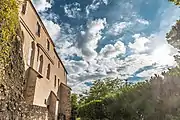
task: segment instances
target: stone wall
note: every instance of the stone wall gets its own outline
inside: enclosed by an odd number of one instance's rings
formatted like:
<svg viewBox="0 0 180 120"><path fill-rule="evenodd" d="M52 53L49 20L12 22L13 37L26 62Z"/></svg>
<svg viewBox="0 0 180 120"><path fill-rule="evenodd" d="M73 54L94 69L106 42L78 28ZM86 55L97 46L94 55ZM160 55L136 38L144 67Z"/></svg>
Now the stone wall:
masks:
<svg viewBox="0 0 180 120"><path fill-rule="evenodd" d="M71 104L70 99L71 89L62 83L61 82L60 89L60 93L59 91L60 95L60 102L59 106L60 112L59 110L60 115L65 115L66 120L70 120L71 114Z"/></svg>
<svg viewBox="0 0 180 120"><path fill-rule="evenodd" d="M11 48L9 52L10 52L10 57L9 55L10 60L9 61L5 61L6 67L3 69L1 68L2 73L0 77L0 120L45 120L49 118L47 116L48 114L47 108L46 108L35 106L30 105L25 102L23 95L23 91L25 83L24 74L24 64L22 54L23 56L22 45L21 41L22 41L20 32L17 32L18 36L13 36L16 38L10 43Z"/></svg>

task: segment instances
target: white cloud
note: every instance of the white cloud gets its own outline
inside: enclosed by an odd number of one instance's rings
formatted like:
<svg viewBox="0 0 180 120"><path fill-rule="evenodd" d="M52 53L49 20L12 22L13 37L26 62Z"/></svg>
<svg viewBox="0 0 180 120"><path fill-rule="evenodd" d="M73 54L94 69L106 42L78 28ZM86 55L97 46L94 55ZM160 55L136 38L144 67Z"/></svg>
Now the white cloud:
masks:
<svg viewBox="0 0 180 120"><path fill-rule="evenodd" d="M71 61L66 61L66 67L69 73L70 72L72 74L76 74L83 73L85 69L86 70L87 69L89 65L88 64L86 61L79 61L69 60Z"/></svg>
<svg viewBox="0 0 180 120"><path fill-rule="evenodd" d="M52 7L52 2L54 1L50 0L49 1L51 2L47 2L47 0L33 0L33 4L34 4L37 11L40 12L48 10L47 9Z"/></svg>
<svg viewBox="0 0 180 120"><path fill-rule="evenodd" d="M68 6L67 3L64 7L65 15L71 18L81 17L80 16L79 12L81 11L80 4L78 3L72 3L74 4L69 4Z"/></svg>
<svg viewBox="0 0 180 120"><path fill-rule="evenodd" d="M157 26L160 31L146 37L141 37L143 36L134 32L134 36L135 40L134 43L130 43L128 47L132 49L134 53L123 59L116 58L117 55L126 53L126 47L122 42L118 41L114 44L108 44L100 50L99 55L95 50L98 46L98 42L104 37L102 32L105 28L107 24L105 19L98 19L87 23L87 29L81 32L81 38L77 38L77 31L68 24L63 23L60 25L57 24L58 17L54 14L49 15L44 13L42 14L44 17L44 22L51 36L56 39L55 43L57 47L57 50L67 69L69 74L68 79L68 83L72 88L74 92L80 93L90 88L84 84L84 82L106 77L118 77L121 79L125 79L131 76L132 74L146 66L150 66L154 65L155 69L144 71L136 75L139 77L149 77L155 73L159 73L169 66L176 66L173 56L176 52L171 46L169 46L165 40L165 34L170 28L170 27L175 21L180 13L180 9L174 9L174 7L170 7L160 16L162 20L160 26ZM127 29L132 32L135 29L141 29L141 26L146 26L150 24L150 21L145 20L140 17L136 12L132 12L134 7L131 3L127 2L126 4L119 4L121 10L115 10L119 12L112 18L121 17L125 22L116 22L108 29L109 34L116 36L122 33L122 31ZM80 5L76 4L78 5L70 6L66 5L64 9L65 9L66 15L70 17L79 17ZM87 17L91 11L97 10L102 3L108 4L111 1L101 0L93 0L92 4L86 7L86 11ZM51 8L52 3L47 3L46 0L39 0L35 2L37 7L38 11L45 11L49 8ZM75 55L82 57L83 59L79 61L71 60L67 57Z"/></svg>
<svg viewBox="0 0 180 120"><path fill-rule="evenodd" d="M66 59L70 56L76 55L81 56L82 56L80 48L79 50L75 44L77 41L76 42L77 38L77 34L73 28L71 27L72 26L66 23L62 23L64 24L61 24L61 28L60 31L59 36L55 41L56 49L59 55L60 57L61 55L61 59L65 60Z"/></svg>
<svg viewBox="0 0 180 120"><path fill-rule="evenodd" d="M160 73L166 69L167 67L171 67L176 65L176 62L174 60L173 55L176 54L176 50L172 48L172 47L168 45L165 39L165 33L169 30L171 25L178 19L179 12L180 10L176 10L171 8L167 8L166 11L161 17L161 24L159 27L159 31L146 37L142 37L142 35L135 33L134 37L135 39L134 43L130 43L128 46L135 52L133 54L129 56L122 60L114 57L116 54L114 56L114 52L116 53L115 49L115 45L109 45L111 44L106 45L103 49L102 48L99 55L107 56L105 57L101 57L96 55L90 62L86 72L79 75L73 78L78 80L80 80L73 83L75 83L73 89L73 90L77 91L81 93L81 92L85 90L77 87L82 86L88 89L86 85L84 85L83 81L88 81L93 79L107 77L111 76L116 77L118 76L121 79L126 79L139 70L147 66L154 66L154 69L150 70L146 70L136 75L136 76L140 77L144 77L148 78L155 73ZM135 15L135 24L139 24L148 25L150 24L149 21L144 20L139 18ZM116 23L114 28L118 27L120 28L115 29L111 29L115 31L110 33L115 33L115 35L120 34L121 30L126 28L128 26L124 26L120 27ZM97 42L94 43L96 43L94 48L93 49L97 47ZM85 31L84 34L88 34ZM159 20L159 15L158 18ZM171 22L166 22L169 21Z"/></svg>
<svg viewBox="0 0 180 120"><path fill-rule="evenodd" d="M107 58L111 58L115 57L120 54L125 54L126 50L125 46L123 45L125 44L120 41L118 41L113 45L111 44L105 45L105 47L101 49L100 54L101 56Z"/></svg>
<svg viewBox="0 0 180 120"><path fill-rule="evenodd" d="M162 65L176 66L176 63L174 58L173 55L177 54L177 51L171 46L167 44L165 44L160 46L152 52L152 58L154 62L159 64Z"/></svg>
<svg viewBox="0 0 180 120"><path fill-rule="evenodd" d="M90 5L86 6L86 16L88 17L91 11L94 11L98 9L102 3L103 1L103 3L107 5L108 4L108 0L102 0L102 1L101 3L101 0L93 0L93 1Z"/></svg>
<svg viewBox="0 0 180 120"><path fill-rule="evenodd" d="M148 50L147 42L148 44L150 41L148 38L144 37L140 37L140 34L136 34L133 36L135 39L134 43L129 43L128 47L129 46L132 50L133 49L135 53L146 52L144 51Z"/></svg>
<svg viewBox="0 0 180 120"><path fill-rule="evenodd" d="M118 35L126 28L133 23L129 22L121 22L119 23L114 23L110 28L108 31L109 34L117 36L115 35Z"/></svg>
<svg viewBox="0 0 180 120"><path fill-rule="evenodd" d="M142 19L136 19L136 21L140 23L145 25L149 25L149 21Z"/></svg>
<svg viewBox="0 0 180 120"><path fill-rule="evenodd" d="M105 3L104 4L108 5L109 0L101 0Z"/></svg>
<svg viewBox="0 0 180 120"><path fill-rule="evenodd" d="M49 13L45 12L41 12L41 14L40 14L42 19L51 20L55 21L56 23L58 21L59 17L58 15L52 12Z"/></svg>
<svg viewBox="0 0 180 120"><path fill-rule="evenodd" d="M43 24L44 22L45 26L47 29L50 35L54 41L59 37L60 31L60 25L57 24L50 20L44 19L43 20Z"/></svg>
<svg viewBox="0 0 180 120"><path fill-rule="evenodd" d="M99 19L92 21L87 24L87 29L86 31L82 31L81 34L81 39L79 39L78 43L78 47L81 49L84 59L89 60L93 59L97 56L97 52L95 50L97 47L98 42L102 37L101 29L102 31L105 27L106 23L106 19Z"/></svg>

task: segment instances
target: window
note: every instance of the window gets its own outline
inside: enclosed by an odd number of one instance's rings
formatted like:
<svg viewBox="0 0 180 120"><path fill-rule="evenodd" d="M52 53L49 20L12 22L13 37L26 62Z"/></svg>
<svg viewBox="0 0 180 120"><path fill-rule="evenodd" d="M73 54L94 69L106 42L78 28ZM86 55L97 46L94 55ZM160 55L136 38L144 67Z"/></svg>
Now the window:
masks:
<svg viewBox="0 0 180 120"><path fill-rule="evenodd" d="M32 42L31 43L31 47L29 48L28 59L28 65L32 67L33 67L34 58L35 52L35 45L34 41Z"/></svg>
<svg viewBox="0 0 180 120"><path fill-rule="evenodd" d="M60 84L60 79L58 79L58 87Z"/></svg>
<svg viewBox="0 0 180 120"><path fill-rule="evenodd" d="M47 73L46 78L49 79L50 79L50 64L48 64L47 69Z"/></svg>
<svg viewBox="0 0 180 120"><path fill-rule="evenodd" d="M22 12L21 10L22 14L24 14L26 13L27 4L27 1L24 1L22 5Z"/></svg>
<svg viewBox="0 0 180 120"><path fill-rule="evenodd" d="M54 87L56 87L56 74L55 76L54 83Z"/></svg>
<svg viewBox="0 0 180 120"><path fill-rule="evenodd" d="M60 62L58 60L58 68L60 68Z"/></svg>
<svg viewBox="0 0 180 120"><path fill-rule="evenodd" d="M43 74L42 73L43 65L43 55L40 56L39 67L39 71L38 69L39 73Z"/></svg>
<svg viewBox="0 0 180 120"><path fill-rule="evenodd" d="M36 28L37 26L36 31L36 36L37 34L40 38L40 31L41 27L39 23L37 22Z"/></svg>
<svg viewBox="0 0 180 120"><path fill-rule="evenodd" d="M39 58L39 48L38 46L37 53L37 62Z"/></svg>
<svg viewBox="0 0 180 120"><path fill-rule="evenodd" d="M31 52L31 57L30 66L33 67L34 60L35 52L35 44L34 40L31 44L32 51Z"/></svg>
<svg viewBox="0 0 180 120"><path fill-rule="evenodd" d="M48 52L50 49L50 43L48 39L47 40L47 46Z"/></svg>

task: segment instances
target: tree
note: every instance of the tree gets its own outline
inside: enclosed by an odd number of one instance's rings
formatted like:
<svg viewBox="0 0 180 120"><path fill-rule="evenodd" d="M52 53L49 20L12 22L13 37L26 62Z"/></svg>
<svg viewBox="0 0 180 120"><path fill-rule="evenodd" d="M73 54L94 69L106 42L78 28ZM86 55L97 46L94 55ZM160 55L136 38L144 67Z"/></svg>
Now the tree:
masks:
<svg viewBox="0 0 180 120"><path fill-rule="evenodd" d="M97 120L101 120L107 117L105 115L104 113L106 111L104 110L104 106L101 100L94 100L90 102L83 105L79 107L78 112L80 117L84 120L95 120L99 119Z"/></svg>
<svg viewBox="0 0 180 120"><path fill-rule="evenodd" d="M169 0L170 2L174 2L175 5L180 5L180 0Z"/></svg>
<svg viewBox="0 0 180 120"><path fill-rule="evenodd" d="M172 27L172 28L169 33L166 34L166 36L168 43L174 47L175 48L179 49L180 51L180 40L179 42L180 36L180 20L177 20L176 24L173 26ZM175 59L180 66L180 57L178 54L177 56L176 54Z"/></svg>
<svg viewBox="0 0 180 120"><path fill-rule="evenodd" d="M86 96L85 103L91 102L89 101L93 100L100 100L109 95L112 94L116 93L122 86L122 80L118 79L119 78L114 79L110 78L106 78L104 79L95 81L89 91L89 92L86 93Z"/></svg>
<svg viewBox="0 0 180 120"><path fill-rule="evenodd" d="M76 120L77 114L78 105L78 101L77 98L78 100L77 94L71 94L71 109L72 107L71 112L71 120Z"/></svg>

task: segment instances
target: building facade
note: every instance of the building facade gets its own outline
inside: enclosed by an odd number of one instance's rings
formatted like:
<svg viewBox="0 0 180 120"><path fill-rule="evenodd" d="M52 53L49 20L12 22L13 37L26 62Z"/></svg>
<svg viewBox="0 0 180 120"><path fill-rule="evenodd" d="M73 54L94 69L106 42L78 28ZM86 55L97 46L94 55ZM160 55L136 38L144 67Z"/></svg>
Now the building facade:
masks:
<svg viewBox="0 0 180 120"><path fill-rule="evenodd" d="M22 32L23 40L23 55L25 66L25 78L26 80L24 92L24 96L27 103L30 104L47 108L48 112L47 118L57 120L63 119L70 120L70 89L67 85L67 72L64 66L55 49L55 46L51 38L44 25L32 3L31 0L24 0L20 6L19 18Z"/></svg>

